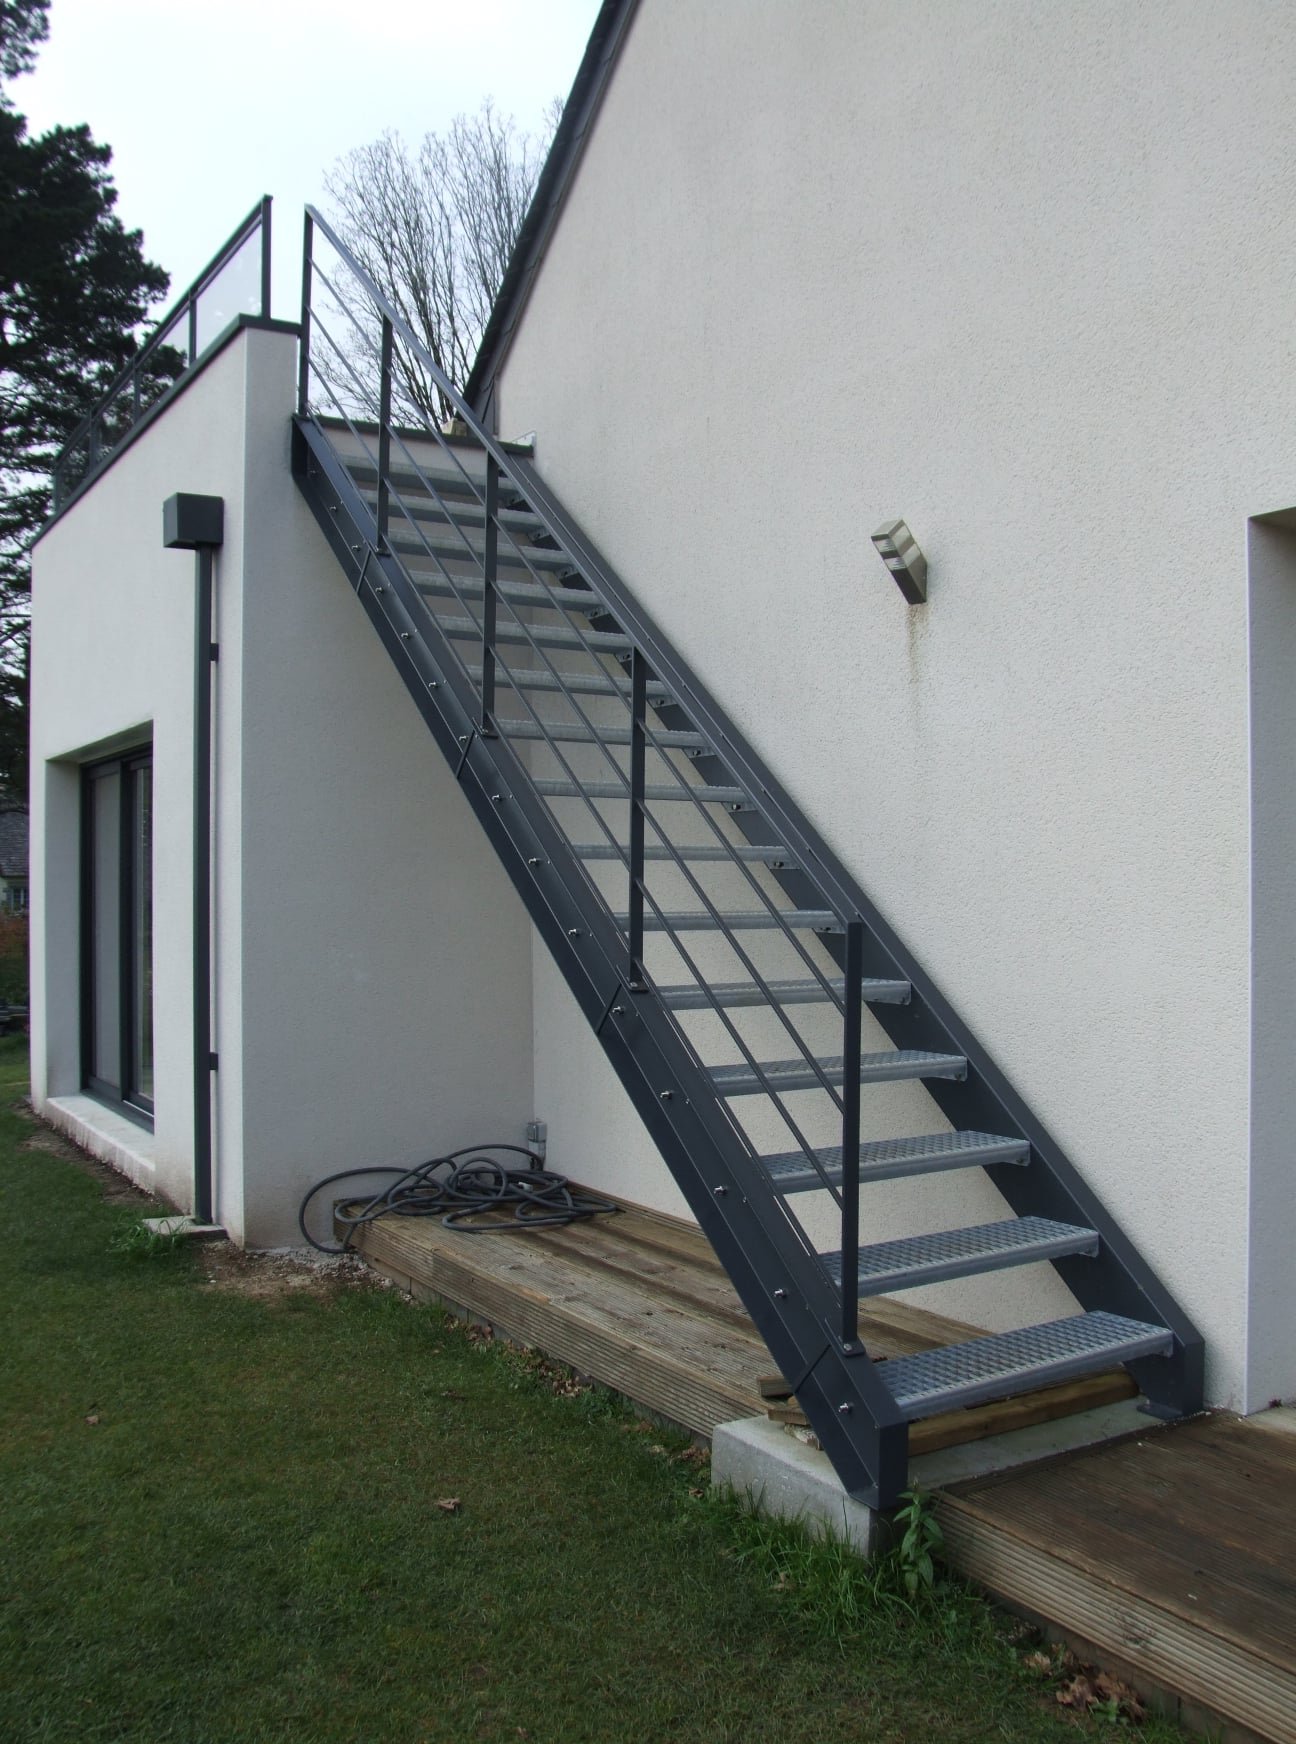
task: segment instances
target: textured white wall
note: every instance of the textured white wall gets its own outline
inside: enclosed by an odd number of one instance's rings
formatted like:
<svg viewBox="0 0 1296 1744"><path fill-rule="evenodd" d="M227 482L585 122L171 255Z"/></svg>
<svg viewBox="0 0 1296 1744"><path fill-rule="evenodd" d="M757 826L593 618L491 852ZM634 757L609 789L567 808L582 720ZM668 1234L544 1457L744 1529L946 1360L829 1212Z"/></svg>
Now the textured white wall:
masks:
<svg viewBox="0 0 1296 1744"><path fill-rule="evenodd" d="M537 429L539 466L836 848L1204 1328L1213 1398L1246 1401L1249 1000L1246 519L1292 499L1296 437L1293 331L1296 41L1287 8L1266 2L1031 5L1030 0L643 1L503 377L503 432ZM877 1233L995 1214L989 1191L952 1184L868 1197ZM907 609L867 542L870 531L897 513L907 518L931 560L931 603ZM1049 1300L1013 1274L940 1293L943 1305L997 1325ZM537 1102L556 1124L561 1086L540 1061ZM1270 1389L1296 1392L1296 1350L1288 1346ZM661 1173L641 1160L626 1190L650 1198ZM555 999L537 1027L566 1021Z"/></svg>
<svg viewBox="0 0 1296 1744"><path fill-rule="evenodd" d="M312 1180L357 1161L406 1163L475 1139L517 1140L532 1110L530 944L525 916L291 480L288 425L294 397L296 341L284 333L248 332L235 341L43 540L36 553L33 647L33 1071L38 1102L78 1089L76 908L77 762L151 725L155 750L155 906L156 1132L148 1151L159 1190L186 1208L191 1201L192 1141L190 885L193 557L161 549L161 502L176 489L223 495L227 518L217 586L214 1038L217 1049L217 1213L234 1236L256 1246L297 1241L297 1201Z"/></svg>

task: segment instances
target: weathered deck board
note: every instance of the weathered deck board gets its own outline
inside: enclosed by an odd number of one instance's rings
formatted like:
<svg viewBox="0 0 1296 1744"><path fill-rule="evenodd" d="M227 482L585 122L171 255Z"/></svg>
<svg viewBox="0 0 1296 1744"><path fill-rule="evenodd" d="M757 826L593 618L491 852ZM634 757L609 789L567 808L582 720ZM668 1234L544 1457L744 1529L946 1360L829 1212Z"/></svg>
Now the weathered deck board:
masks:
<svg viewBox="0 0 1296 1744"><path fill-rule="evenodd" d="M956 1487L941 1500L941 1516L954 1562L983 1586L1107 1651L1152 1680L1278 1744L1296 1744L1296 1439L1230 1417L1212 1416L1041 1465Z"/></svg>

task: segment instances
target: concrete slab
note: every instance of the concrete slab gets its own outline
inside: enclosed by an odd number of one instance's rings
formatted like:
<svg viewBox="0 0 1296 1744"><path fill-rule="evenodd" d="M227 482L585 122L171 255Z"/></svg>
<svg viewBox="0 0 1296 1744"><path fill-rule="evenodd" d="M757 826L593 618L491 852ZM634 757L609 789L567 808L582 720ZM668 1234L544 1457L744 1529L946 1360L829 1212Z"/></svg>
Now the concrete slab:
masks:
<svg viewBox="0 0 1296 1744"><path fill-rule="evenodd" d="M824 1453L799 1441L764 1416L717 1425L712 1438L712 1485L746 1501L753 1509L781 1519L798 1520L812 1531L846 1541L865 1558L878 1550L882 1516L847 1495Z"/></svg>
<svg viewBox="0 0 1296 1744"><path fill-rule="evenodd" d="M221 1225L199 1222L189 1214L173 1214L142 1220L145 1227L159 1235L198 1240L224 1240L227 1233Z"/></svg>
<svg viewBox="0 0 1296 1744"><path fill-rule="evenodd" d="M754 1508L775 1517L800 1521L809 1528L843 1540L867 1558L881 1547L885 1532L884 1517L846 1494L826 1455L763 1416L720 1424L712 1440L712 1484L748 1500ZM910 1465L910 1485L929 1491L1146 1431L1150 1422L1132 1400L918 1457Z"/></svg>

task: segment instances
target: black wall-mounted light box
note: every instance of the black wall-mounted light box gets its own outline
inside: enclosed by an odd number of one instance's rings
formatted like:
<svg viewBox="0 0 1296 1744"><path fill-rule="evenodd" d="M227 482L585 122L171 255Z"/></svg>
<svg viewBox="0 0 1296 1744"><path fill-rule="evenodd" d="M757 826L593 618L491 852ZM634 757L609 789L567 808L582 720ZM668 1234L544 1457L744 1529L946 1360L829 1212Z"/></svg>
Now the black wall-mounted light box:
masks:
<svg viewBox="0 0 1296 1744"><path fill-rule="evenodd" d="M177 493L165 500L163 506L163 546L167 548L196 550L205 547L219 547L223 542L223 498L189 493Z"/></svg>
<svg viewBox="0 0 1296 1744"><path fill-rule="evenodd" d="M870 537L904 597L911 604L925 603L927 598L927 562L907 524L899 518L883 525Z"/></svg>

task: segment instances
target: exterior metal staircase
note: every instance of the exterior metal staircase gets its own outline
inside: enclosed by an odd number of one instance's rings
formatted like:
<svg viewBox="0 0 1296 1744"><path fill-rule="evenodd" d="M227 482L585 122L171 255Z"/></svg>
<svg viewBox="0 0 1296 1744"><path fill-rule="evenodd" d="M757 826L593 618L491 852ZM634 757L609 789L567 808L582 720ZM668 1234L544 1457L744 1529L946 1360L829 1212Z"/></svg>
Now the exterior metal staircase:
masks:
<svg viewBox="0 0 1296 1744"><path fill-rule="evenodd" d="M539 478L525 450L501 442L482 426L325 221L307 213L300 400L293 441L295 475L332 548L610 1060L850 1493L887 1507L906 1486L909 1420L1125 1364L1158 1415L1183 1415L1201 1406L1202 1342L1171 1297L844 868ZM868 1295L1049 1260L1081 1306L1073 1317L876 1364L858 1338L859 1302ZM897 1177L983 1168L1013 1214L991 1224L861 1244L870 1185ZM919 1079L930 1094L929 1130L879 1137L866 1105L871 1086ZM413 368L438 383L469 436L399 423L392 411ZM806 1193L835 1207L836 1249L823 1252L797 1211Z"/></svg>

